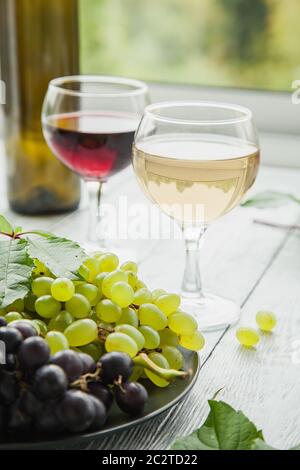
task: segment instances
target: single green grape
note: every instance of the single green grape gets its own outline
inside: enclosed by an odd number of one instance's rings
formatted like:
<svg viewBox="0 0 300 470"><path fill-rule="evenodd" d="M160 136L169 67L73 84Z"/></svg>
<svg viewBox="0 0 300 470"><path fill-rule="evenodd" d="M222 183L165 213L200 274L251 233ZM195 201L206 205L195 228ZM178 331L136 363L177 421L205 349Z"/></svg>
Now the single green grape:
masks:
<svg viewBox="0 0 300 470"><path fill-rule="evenodd" d="M162 345L166 345L177 346L179 343L178 335L168 328L162 329L164 330L159 331L160 339L160 344Z"/></svg>
<svg viewBox="0 0 300 470"><path fill-rule="evenodd" d="M78 293L75 293L71 299L67 301L65 305L66 309L73 317L78 318L85 318L89 315L91 310L91 306L87 298L82 295Z"/></svg>
<svg viewBox="0 0 300 470"><path fill-rule="evenodd" d="M137 279L136 286L136 290L138 290L142 288L147 288L146 284L141 280L139 279Z"/></svg>
<svg viewBox="0 0 300 470"><path fill-rule="evenodd" d="M24 304L24 300L22 299L17 299L11 304L7 307L6 308L6 313L13 312L17 312L22 313L24 310L25 305Z"/></svg>
<svg viewBox="0 0 300 470"><path fill-rule="evenodd" d="M168 325L170 329L179 335L192 335L197 329L197 322L193 316L187 313L183 312L175 312L168 317Z"/></svg>
<svg viewBox="0 0 300 470"><path fill-rule="evenodd" d="M76 286L76 293L78 293L86 297L89 302L91 306L95 306L101 299L102 295L102 292L98 289L96 285L91 284L87 283L83 283Z"/></svg>
<svg viewBox="0 0 300 470"><path fill-rule="evenodd" d="M145 341L144 347L147 349L157 349L160 344L160 337L158 332L149 326L145 325L139 327L139 331L143 334Z"/></svg>
<svg viewBox="0 0 300 470"><path fill-rule="evenodd" d="M275 328L277 321L275 314L271 312L265 311L258 311L256 315L256 321L260 329L265 332L270 332Z"/></svg>
<svg viewBox="0 0 300 470"><path fill-rule="evenodd" d="M171 383L166 380L161 378L161 377L150 370L146 369L144 369L144 371L146 375L146 377L158 387L163 388L167 387Z"/></svg>
<svg viewBox="0 0 300 470"><path fill-rule="evenodd" d="M135 273L133 274L137 274L138 268L137 264L135 262L131 261L129 261L122 263L120 266L120 270L125 271L129 271Z"/></svg>
<svg viewBox="0 0 300 470"><path fill-rule="evenodd" d="M50 277L44 276L40 276L42 277L35 278L32 282L32 291L35 296L38 297L51 294L51 286L54 280Z"/></svg>
<svg viewBox="0 0 300 470"><path fill-rule="evenodd" d="M98 258L100 266L100 271L103 272L110 272L115 271L118 267L119 263L119 259L116 254L110 253L109 252L102 255Z"/></svg>
<svg viewBox="0 0 300 470"><path fill-rule="evenodd" d="M165 369L169 369L170 367L170 366L167 359L161 353L154 351L148 355L151 360L157 365Z"/></svg>
<svg viewBox="0 0 300 470"><path fill-rule="evenodd" d="M123 352L127 354L131 357L135 357L138 352L138 347L135 341L129 336L123 333L119 332L115 332L108 335L105 342L105 347L107 352L117 351L118 352Z"/></svg>
<svg viewBox="0 0 300 470"><path fill-rule="evenodd" d="M38 297L35 303L35 309L38 314L42 317L47 318L51 318L60 312L61 308L61 303L49 295Z"/></svg>
<svg viewBox="0 0 300 470"><path fill-rule="evenodd" d="M64 332L64 331L74 320L74 318L68 311L64 310L55 315L52 319L51 317L48 327L49 331L55 330L57 331Z"/></svg>
<svg viewBox="0 0 300 470"><path fill-rule="evenodd" d="M98 337L98 329L97 325L92 319L83 319L77 320L67 327L64 333L71 347L83 346L92 342Z"/></svg>
<svg viewBox="0 0 300 470"><path fill-rule="evenodd" d="M156 306L153 304L147 303L149 304L143 304L139 309L139 319L141 325L147 325L151 327L156 330L161 330L165 328L168 324L168 320L164 313Z"/></svg>
<svg viewBox="0 0 300 470"><path fill-rule="evenodd" d="M22 312L21 314L22 318L30 320L32 320L33 317L32 316L33 312Z"/></svg>
<svg viewBox="0 0 300 470"><path fill-rule="evenodd" d="M77 286L81 285L81 284L85 283L85 281L79 280L75 280L71 281L73 282L75 289L75 293L76 291Z"/></svg>
<svg viewBox="0 0 300 470"><path fill-rule="evenodd" d="M69 349L69 344L67 339L63 333L58 331L51 331L46 334L46 335L45 339L49 346L50 347L51 355L53 355L60 351L64 350Z"/></svg>
<svg viewBox="0 0 300 470"><path fill-rule="evenodd" d="M66 302L70 300L74 294L75 292L75 287L73 283L70 279L62 277L61 277L54 280L51 286L51 293L53 298L61 302Z"/></svg>
<svg viewBox="0 0 300 470"><path fill-rule="evenodd" d="M133 305L139 305L139 306L145 303L151 303L152 299L152 295L150 291L146 288L142 288L138 290L134 293Z"/></svg>
<svg viewBox="0 0 300 470"><path fill-rule="evenodd" d="M125 325L119 325L115 327L115 332L120 332L126 334L132 338L136 343L139 351L144 348L145 343L145 339L142 333L136 328L128 324L123 324Z"/></svg>
<svg viewBox="0 0 300 470"><path fill-rule="evenodd" d="M98 318L104 321L105 322L112 323L117 322L120 318L122 314L122 310L120 306L114 303L110 300L108 299L104 299L98 303L96 307L96 311Z"/></svg>
<svg viewBox="0 0 300 470"><path fill-rule="evenodd" d="M164 295L158 297L155 301L155 303L163 312L166 316L168 316L173 313L179 308L181 300L179 295L175 294L162 294Z"/></svg>
<svg viewBox="0 0 300 470"><path fill-rule="evenodd" d="M111 296L111 289L114 283L119 282L127 282L128 278L126 273L122 271L118 270L115 270L106 275L102 282L102 292L106 297L110 298Z"/></svg>
<svg viewBox="0 0 300 470"><path fill-rule="evenodd" d="M87 277L88 282L93 282L93 281L97 275L101 270L100 265L100 261L99 259L90 257L91 258L87 258L83 263L83 266L88 269L89 273L88 278Z"/></svg>
<svg viewBox="0 0 300 470"><path fill-rule="evenodd" d="M30 292L25 298L24 301L24 306L25 310L30 312L35 313L35 302L37 298L35 295Z"/></svg>
<svg viewBox="0 0 300 470"><path fill-rule="evenodd" d="M83 279L87 281L89 281L89 280L91 276L90 277L90 272L88 268L84 265L82 264L78 270L78 272Z"/></svg>
<svg viewBox="0 0 300 470"><path fill-rule="evenodd" d="M33 318L32 323L36 328L38 331L39 329L39 334L43 337L45 337L48 331L48 327L46 323L43 321L38 319L34 319Z"/></svg>
<svg viewBox="0 0 300 470"><path fill-rule="evenodd" d="M16 312L10 312L6 314L5 317L4 317L7 323L10 323L17 320L22 320L23 318L21 314L22 313Z"/></svg>
<svg viewBox="0 0 300 470"><path fill-rule="evenodd" d="M101 298L103 294L102 289L102 284L104 279L108 274L108 272L100 272L95 278L93 282L93 283L98 289L101 296Z"/></svg>
<svg viewBox="0 0 300 470"><path fill-rule="evenodd" d="M161 296L167 294L167 292L165 290L161 289L156 289L152 291L152 301L154 302Z"/></svg>
<svg viewBox="0 0 300 470"><path fill-rule="evenodd" d="M182 369L184 363L184 359L182 354L176 347L168 345L166 345L162 347L162 355L167 359L169 366L173 369L178 370Z"/></svg>
<svg viewBox="0 0 300 470"><path fill-rule="evenodd" d="M155 352L150 352L149 357L154 363L160 367L165 369L169 369L170 368L169 364L167 360L161 353ZM160 377L156 374L148 369L144 369L144 371L147 377L157 386L163 388L168 386L169 382L166 380Z"/></svg>
<svg viewBox="0 0 300 470"><path fill-rule="evenodd" d="M21 323L26 323L32 325L32 320L21 318L21 319L19 318L10 322L10 326L13 326L15 322L16 323L21 321L20 320L23 322ZM39 329L37 328L36 328L37 330Z"/></svg>
<svg viewBox="0 0 300 470"><path fill-rule="evenodd" d="M88 344L80 347L80 351L85 353L89 355L93 358L95 362L98 362L100 358L103 353L103 348L102 343L98 342L99 341L95 341L93 342Z"/></svg>
<svg viewBox="0 0 300 470"><path fill-rule="evenodd" d="M248 327L240 327L236 332L236 336L241 345L245 346L246 347L252 347L256 345L259 341L260 338L258 333L255 329Z"/></svg>
<svg viewBox="0 0 300 470"><path fill-rule="evenodd" d="M201 333L200 331L195 331L193 334L189 335L182 335L179 337L179 341L180 345L187 349L194 351L198 351L202 349L204 347L205 343L205 339Z"/></svg>
<svg viewBox="0 0 300 470"><path fill-rule="evenodd" d="M136 366L133 367L132 373L129 379L130 382L137 382L143 375L144 371L143 367L134 365Z"/></svg>
<svg viewBox="0 0 300 470"><path fill-rule="evenodd" d="M129 271L125 271L126 274L128 278L128 282L131 287L135 290L137 289L138 279L137 275L133 272Z"/></svg>
<svg viewBox="0 0 300 470"><path fill-rule="evenodd" d="M134 297L134 292L131 286L126 282L117 282L112 285L111 290L111 300L121 307L121 308L125 308L132 304Z"/></svg>
<svg viewBox="0 0 300 470"><path fill-rule="evenodd" d="M98 250L91 253L91 254L93 258L99 259L102 255L106 253L105 251L100 251Z"/></svg>
<svg viewBox="0 0 300 470"><path fill-rule="evenodd" d="M133 326L136 328L138 327L139 323L138 316L136 312L133 308L128 307L123 309L122 308L122 312L121 316L116 322L117 325L126 324L128 324Z"/></svg>

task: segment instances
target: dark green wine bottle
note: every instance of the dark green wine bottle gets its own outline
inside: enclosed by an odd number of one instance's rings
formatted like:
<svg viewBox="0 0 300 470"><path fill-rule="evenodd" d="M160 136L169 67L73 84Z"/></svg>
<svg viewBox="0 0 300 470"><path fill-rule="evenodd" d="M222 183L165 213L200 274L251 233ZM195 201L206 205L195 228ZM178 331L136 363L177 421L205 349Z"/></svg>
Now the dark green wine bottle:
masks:
<svg viewBox="0 0 300 470"><path fill-rule="evenodd" d="M41 125L41 109L49 81L55 77L77 74L79 68L78 9L77 0L0 0L0 74L6 88L6 103L3 107L5 119L5 138L8 200L11 208L18 213L27 214L47 214L71 211L78 207L80 196L80 183L77 176L60 163L53 155L47 146L43 137Z"/></svg>

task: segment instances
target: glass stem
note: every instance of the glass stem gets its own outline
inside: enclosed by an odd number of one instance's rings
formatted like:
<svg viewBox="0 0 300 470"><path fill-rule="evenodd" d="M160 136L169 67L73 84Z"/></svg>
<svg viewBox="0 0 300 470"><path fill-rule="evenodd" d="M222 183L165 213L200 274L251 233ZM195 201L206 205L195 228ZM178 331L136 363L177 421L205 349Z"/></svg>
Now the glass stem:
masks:
<svg viewBox="0 0 300 470"><path fill-rule="evenodd" d="M98 233L100 229L99 225L101 218L101 213L100 208L102 191L104 183L97 181L86 181L86 186L88 191L89 201L89 219L88 226L87 239L89 242L96 243L102 246L104 245L104 241Z"/></svg>
<svg viewBox="0 0 300 470"><path fill-rule="evenodd" d="M185 240L186 252L186 257L184 275L182 285L182 296L188 298L194 299L203 297L203 291L200 270L200 242L206 230L206 227L182 227L183 235Z"/></svg>

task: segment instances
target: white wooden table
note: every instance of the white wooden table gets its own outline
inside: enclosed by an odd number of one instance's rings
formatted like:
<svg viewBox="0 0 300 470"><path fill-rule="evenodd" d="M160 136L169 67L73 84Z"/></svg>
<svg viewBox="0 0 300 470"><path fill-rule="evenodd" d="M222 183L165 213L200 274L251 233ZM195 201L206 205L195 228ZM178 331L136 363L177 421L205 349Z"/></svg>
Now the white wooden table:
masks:
<svg viewBox="0 0 300 470"><path fill-rule="evenodd" d="M100 445L92 442L88 448L115 449L166 449L177 436L189 433L201 424L208 411L207 401L218 389L223 388L218 397L240 409L262 429L268 443L279 448L286 448L300 443L300 366L292 362L293 342L300 339L300 232L267 227L253 223L255 217L288 224L299 223L300 209L295 205L288 205L283 207L266 211L238 208L216 223L208 230L202 255L202 264L205 288L236 300L242 307L241 324L254 326L256 312L261 309L269 309L277 313L278 327L275 334L263 337L256 351L242 349L236 342L234 328L206 335L206 348L200 353L202 366L197 384L187 398L173 409L141 426L104 439ZM177 291L180 287L184 258L184 248L181 241L140 240L120 243L126 247L135 247L142 261L140 266L141 276L152 288L161 287ZM2 191L0 209L12 221L27 228L37 227L51 230L58 234L80 240L86 217L85 211L81 210L68 216L27 218L10 213L7 208L6 199ZM252 193L267 189L272 189L300 193L300 170L270 167L262 167ZM127 195L130 204L137 201L146 201L130 169L111 180L105 195L106 201L115 201L121 195Z"/></svg>

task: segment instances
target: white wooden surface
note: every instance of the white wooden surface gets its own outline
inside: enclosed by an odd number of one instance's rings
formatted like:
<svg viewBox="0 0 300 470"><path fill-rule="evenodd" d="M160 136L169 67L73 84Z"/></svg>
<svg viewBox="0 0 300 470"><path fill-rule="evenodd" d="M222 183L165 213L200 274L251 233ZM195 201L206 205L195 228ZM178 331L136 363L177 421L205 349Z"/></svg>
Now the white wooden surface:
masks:
<svg viewBox="0 0 300 470"><path fill-rule="evenodd" d="M166 449L178 435L187 434L200 425L207 413L207 401L219 389L223 387L220 398L241 409L262 429L269 444L282 448L287 448L300 442L300 366L292 363L292 342L300 339L300 234L259 225L253 223L254 217L282 223L299 223L300 211L296 205L290 205L267 211L238 208L215 224L208 230L202 253L202 265L205 288L238 301L242 307L241 324L253 325L256 311L262 309L270 309L275 311L278 317L278 327L275 334L263 337L256 351L241 350L235 339L235 328L206 335L206 347L201 353L202 367L198 382L189 396L181 403L161 416L141 426L105 439L100 443L91 443L89 448L112 449ZM184 260L183 241L145 240L118 242L120 249L135 249L139 258L142 277L150 286L178 290L180 286ZM25 218L8 211L3 183L1 184L0 212L5 214L14 222L27 228L44 228L80 241L83 237L82 229L87 221L84 208L68 216ZM300 170L294 169L263 167L252 192L271 189L300 193ZM126 195L130 204L145 200L130 169L110 181L104 200L117 203L119 196Z"/></svg>

